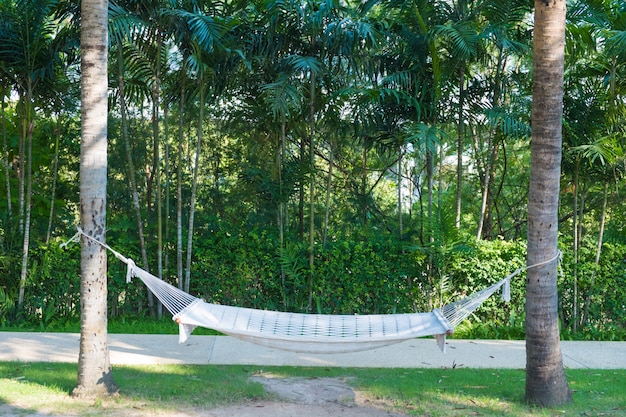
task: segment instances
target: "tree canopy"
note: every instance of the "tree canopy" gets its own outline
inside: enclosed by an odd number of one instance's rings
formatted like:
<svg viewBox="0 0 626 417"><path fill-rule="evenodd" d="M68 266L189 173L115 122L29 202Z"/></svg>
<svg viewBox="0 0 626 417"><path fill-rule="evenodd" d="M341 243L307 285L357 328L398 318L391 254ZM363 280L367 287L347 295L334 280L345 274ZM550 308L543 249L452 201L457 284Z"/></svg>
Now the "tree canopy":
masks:
<svg viewBox="0 0 626 417"><path fill-rule="evenodd" d="M507 0L235 1L149 1L120 0L109 4L109 71L107 241L158 276L211 301L284 310L345 313L394 312L428 309L519 267L525 258L530 151L532 76L532 1ZM42 325L75 321L78 316L79 256L75 249L59 247L74 233L79 217L80 95L79 40L80 10L69 0L0 0L1 195L0 202L0 325L25 323ZM559 316L564 334L587 338L623 337L626 296L626 216L624 201L626 90L626 5L620 0L573 0L568 6L566 33L562 166L559 202L559 245L563 253ZM161 316L162 312L143 287L125 284L121 265L110 265L109 315ZM524 310L519 303L497 309L487 304L481 319L520 331ZM516 282L513 290L523 295L523 282Z"/></svg>

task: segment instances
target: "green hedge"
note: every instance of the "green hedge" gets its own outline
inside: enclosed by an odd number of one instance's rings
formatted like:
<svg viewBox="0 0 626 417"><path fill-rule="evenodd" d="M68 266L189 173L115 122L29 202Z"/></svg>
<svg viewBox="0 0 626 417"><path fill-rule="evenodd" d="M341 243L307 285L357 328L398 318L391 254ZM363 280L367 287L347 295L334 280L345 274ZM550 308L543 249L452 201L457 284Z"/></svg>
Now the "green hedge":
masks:
<svg viewBox="0 0 626 417"><path fill-rule="evenodd" d="M470 294L500 280L525 264L525 243L520 241L479 241L442 253L431 249L402 247L394 240L381 237L363 236L329 242L326 248L316 247L313 272L309 267L309 255L306 243L289 243L282 250L276 238L265 232L254 230L231 231L216 228L195 241L190 292L211 302L265 309L338 314L368 314L425 311ZM604 243L600 264L595 266L595 250L581 249L577 269L577 293L573 286L574 267L568 242L562 238L564 257L559 282L562 334L564 338L595 340L626 340L626 245ZM15 307L18 271L4 263L0 287L0 327L21 326L44 329L62 327L79 320L80 245L61 248L58 241L32 249L24 307L18 311ZM487 338L522 338L524 334L524 310L525 276L524 271L512 280L512 301L505 304L500 297L491 297L455 332L458 337ZM138 281L127 285L125 265L110 256L109 269L109 316L139 318L149 317L146 288ZM140 259L137 246L125 240L123 234L111 233L109 242L119 251L136 260ZM175 283L175 254L170 247L169 266L166 279ZM573 331L575 302L577 307L577 330Z"/></svg>

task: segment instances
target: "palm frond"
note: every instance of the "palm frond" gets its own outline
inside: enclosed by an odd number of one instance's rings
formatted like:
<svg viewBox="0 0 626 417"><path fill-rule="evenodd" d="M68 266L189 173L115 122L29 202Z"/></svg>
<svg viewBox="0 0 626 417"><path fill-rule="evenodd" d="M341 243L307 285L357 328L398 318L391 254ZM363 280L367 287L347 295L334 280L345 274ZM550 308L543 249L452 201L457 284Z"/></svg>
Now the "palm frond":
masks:
<svg viewBox="0 0 626 417"><path fill-rule="evenodd" d="M435 34L451 46L450 51L451 55L458 58L460 60L466 60L475 55L477 50L479 39L480 39L474 22L448 22L444 25L437 25L434 30Z"/></svg>
<svg viewBox="0 0 626 417"><path fill-rule="evenodd" d="M294 54L287 56L284 60L284 62L287 67L292 68L295 72L306 73L312 72L310 73L321 74L323 71L323 65L316 57L310 56L305 56Z"/></svg>
<svg viewBox="0 0 626 417"><path fill-rule="evenodd" d="M593 143L576 146L569 149L568 153L581 155L591 165L598 162L602 165L606 165L610 164L617 159L617 158L621 153L622 149L618 145L618 138L615 136L608 136L599 139Z"/></svg>
<svg viewBox="0 0 626 417"><path fill-rule="evenodd" d="M294 110L299 108L304 96L297 86L290 82L288 77L282 74L276 82L270 83L260 87L263 92L265 101L268 103L273 115L275 119L283 120L289 117Z"/></svg>
<svg viewBox="0 0 626 417"><path fill-rule="evenodd" d="M109 14L108 27L110 36L113 41L118 43L125 39L130 38L135 31L144 25L143 20L129 12L115 2L111 2L109 5Z"/></svg>
<svg viewBox="0 0 626 417"><path fill-rule="evenodd" d="M447 137L446 133L435 125L431 125L420 122L409 125L406 129L407 140L412 143L417 148L431 153L436 152L437 148L442 142L443 139Z"/></svg>
<svg viewBox="0 0 626 417"><path fill-rule="evenodd" d="M490 108L485 111L485 115L491 127L498 127L505 135L515 137L529 137L531 132L530 126L527 120L524 120L518 115L501 108Z"/></svg>
<svg viewBox="0 0 626 417"><path fill-rule="evenodd" d="M192 38L203 48L207 51L212 51L216 49L222 49L223 45L223 39L224 35L230 26L223 21L210 16L179 9L163 9L161 13L165 16L170 16L178 18L186 22L192 34Z"/></svg>

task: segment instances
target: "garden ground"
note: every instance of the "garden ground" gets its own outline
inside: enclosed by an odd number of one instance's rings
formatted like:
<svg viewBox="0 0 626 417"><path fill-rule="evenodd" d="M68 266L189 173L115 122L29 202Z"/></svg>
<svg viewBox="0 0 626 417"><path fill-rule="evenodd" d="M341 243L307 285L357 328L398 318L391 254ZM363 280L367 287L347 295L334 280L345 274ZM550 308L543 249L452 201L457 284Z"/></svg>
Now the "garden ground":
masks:
<svg viewBox="0 0 626 417"><path fill-rule="evenodd" d="M445 355L440 351L433 339L416 339L368 352L322 355L283 352L254 345L224 336L194 336L183 344L179 344L176 335L133 335L109 334L110 359L114 365L189 364L280 366L367 368L435 368L448 369L471 368L502 368L523 369L525 365L525 341L479 340L465 340L449 339ZM107 400L95 407L93 416L116 417L150 417L154 416L191 417L358 417L392 417L404 415L391 411L391 405L351 387L346 378L290 377L263 372L256 372L249 378L260 383L271 396L238 402L233 405L212 407L182 405L178 410L158 410L123 395L119 400ZM78 356L79 334L0 332L0 361L35 362L58 362L75 363ZM565 367L572 369L626 369L626 342L578 342L565 341L561 344ZM71 412L61 414L37 407L33 410L26 399L22 402L0 403L0 415L11 417L23 416L36 417L65 417L78 415ZM58 398L50 398L50 403L64 401L60 394ZM618 404L618 414L626 410Z"/></svg>

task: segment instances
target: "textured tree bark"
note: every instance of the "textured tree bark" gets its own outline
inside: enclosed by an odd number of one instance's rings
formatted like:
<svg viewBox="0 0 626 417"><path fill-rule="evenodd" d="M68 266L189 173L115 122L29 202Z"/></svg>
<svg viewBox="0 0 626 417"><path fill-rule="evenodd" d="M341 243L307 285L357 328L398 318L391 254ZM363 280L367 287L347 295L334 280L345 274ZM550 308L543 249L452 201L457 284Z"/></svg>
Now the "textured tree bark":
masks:
<svg viewBox="0 0 626 417"><path fill-rule="evenodd" d="M526 379L526 399L531 403L541 406L554 406L571 401L571 393L565 376L560 345L558 320L557 261L548 262L558 254L558 210L561 161L564 53L566 0L535 0L534 65L532 120L531 165L528 210L528 247L527 262L529 266L543 264L528 269L527 276L526 311L526 348L527 356Z"/></svg>
<svg viewBox="0 0 626 417"><path fill-rule="evenodd" d="M84 233L98 241L105 242L106 218L107 149L107 87L108 29L107 25L108 7L108 0L83 0L81 6L82 19L81 24L81 85L82 125L80 171L80 222ZM107 318L107 261L105 249L96 243L83 237L81 248L81 286L80 290L81 310L81 331L77 385L72 394L77 397L99 397L114 393L118 390L113 381L108 349Z"/></svg>

